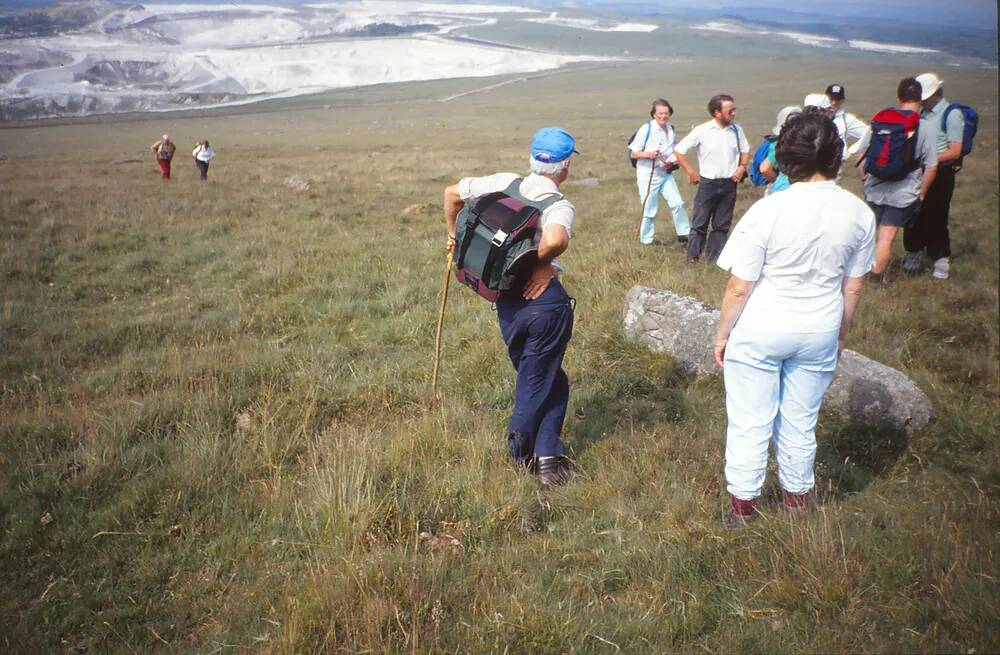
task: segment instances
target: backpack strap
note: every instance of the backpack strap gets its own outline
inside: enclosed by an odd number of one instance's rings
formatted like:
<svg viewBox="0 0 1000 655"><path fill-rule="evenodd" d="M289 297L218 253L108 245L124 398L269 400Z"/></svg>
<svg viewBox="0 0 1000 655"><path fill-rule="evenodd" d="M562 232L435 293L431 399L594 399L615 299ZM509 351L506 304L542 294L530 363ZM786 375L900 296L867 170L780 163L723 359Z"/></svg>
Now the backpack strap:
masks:
<svg viewBox="0 0 1000 655"><path fill-rule="evenodd" d="M740 133L737 125L734 123L729 126L733 130L736 140L736 148L738 155L741 153L740 146Z"/></svg>
<svg viewBox="0 0 1000 655"><path fill-rule="evenodd" d="M538 210L540 213L546 210L553 204L564 198L562 194L558 192L553 192L546 195L549 196L541 200L530 200L523 196L519 190L524 178L519 177L514 179L503 192L506 196L514 198Z"/></svg>
<svg viewBox="0 0 1000 655"><path fill-rule="evenodd" d="M951 111L959 107L959 103L951 103L945 110L942 116L940 128L941 131L946 133L947 125L947 120Z"/></svg>
<svg viewBox="0 0 1000 655"><path fill-rule="evenodd" d="M651 135L652 127L652 121L647 123L647 133L644 139L642 149L644 152L648 142Z"/></svg>

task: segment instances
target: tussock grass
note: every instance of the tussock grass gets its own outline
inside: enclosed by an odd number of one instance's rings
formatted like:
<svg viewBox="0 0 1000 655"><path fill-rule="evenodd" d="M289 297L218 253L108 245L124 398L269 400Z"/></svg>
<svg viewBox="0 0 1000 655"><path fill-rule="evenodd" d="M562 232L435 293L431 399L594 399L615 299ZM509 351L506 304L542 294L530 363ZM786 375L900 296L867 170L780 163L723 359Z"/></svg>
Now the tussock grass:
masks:
<svg viewBox="0 0 1000 655"><path fill-rule="evenodd" d="M297 99L294 111L122 119L0 130L0 244L0 417L0 645L14 652L777 652L997 650L998 607L997 288L996 75L955 69L948 94L982 110L977 152L961 174L953 206L953 278L944 284L918 277L866 292L850 346L911 375L936 405L935 422L909 437L823 416L819 430L820 509L794 519L778 511L772 474L762 521L739 533L721 529L724 410L721 379L686 380L673 361L622 341L623 294L637 282L719 302L726 275L710 268L685 268L679 247L638 248L635 184L620 152L649 102L648 76L663 73L681 132L703 117L711 62L663 71L651 65L582 70L502 87L449 103L405 103L389 97L374 108L315 109ZM600 178L599 187L565 187L580 213L564 282L577 301L575 334L565 361L573 386L565 439L582 472L579 482L547 494L507 463L503 435L514 381L492 313L477 297L453 285L445 328L440 410L426 411L444 254L438 203L442 187L464 175L523 169L527 137L541 124L562 124L579 136L581 151L571 176ZM757 64L731 63L716 82L737 96L742 124L752 136L770 128L773 110L834 77L851 88L861 115L888 104L902 69L871 67L851 74L803 61L795 77L751 84ZM158 181L153 163L110 165L167 129L180 142L209 137L221 152L205 185L182 156L169 186ZM423 99L464 84L451 80L421 87ZM744 187L736 210L741 214L759 194ZM282 185L291 176L311 182L301 193ZM660 236L672 235L664 215Z"/></svg>

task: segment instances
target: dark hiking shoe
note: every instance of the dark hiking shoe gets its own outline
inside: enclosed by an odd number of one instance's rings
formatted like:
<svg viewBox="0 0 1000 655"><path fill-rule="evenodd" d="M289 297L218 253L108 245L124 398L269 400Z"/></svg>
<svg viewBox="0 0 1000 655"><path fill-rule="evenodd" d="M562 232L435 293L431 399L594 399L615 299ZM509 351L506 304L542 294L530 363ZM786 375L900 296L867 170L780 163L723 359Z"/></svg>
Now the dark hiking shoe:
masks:
<svg viewBox="0 0 1000 655"><path fill-rule="evenodd" d="M783 490L783 509L790 513L803 513L807 511L808 507L808 493L804 494L794 494Z"/></svg>
<svg viewBox="0 0 1000 655"><path fill-rule="evenodd" d="M733 530L742 528L756 518L757 514L754 500L741 500L731 495L731 509L723 515L723 525L728 529Z"/></svg>
<svg viewBox="0 0 1000 655"><path fill-rule="evenodd" d="M686 235L682 235L677 237L677 242L681 244L686 244L690 238Z"/></svg>
<svg viewBox="0 0 1000 655"><path fill-rule="evenodd" d="M574 472L567 457L540 457L535 460L534 470L539 479L543 490L548 490L555 486L565 485L572 480L574 476Z"/></svg>
<svg viewBox="0 0 1000 655"><path fill-rule="evenodd" d="M700 261L699 258L693 257L690 257L686 258L685 263L688 266L694 266L698 265Z"/></svg>

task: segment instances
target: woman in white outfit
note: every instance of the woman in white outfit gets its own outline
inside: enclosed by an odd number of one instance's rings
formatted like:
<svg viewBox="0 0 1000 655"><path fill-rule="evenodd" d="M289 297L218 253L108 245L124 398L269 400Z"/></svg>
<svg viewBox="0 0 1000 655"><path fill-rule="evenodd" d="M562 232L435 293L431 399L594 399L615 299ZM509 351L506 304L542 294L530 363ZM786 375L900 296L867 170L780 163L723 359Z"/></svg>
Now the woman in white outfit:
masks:
<svg viewBox="0 0 1000 655"><path fill-rule="evenodd" d="M639 236L641 244L648 245L653 243L655 231L655 219L658 209L658 198L662 196L672 213L678 241L682 243L687 241L690 230L690 223L679 190L672 173L678 166L674 155L675 133L670 121L673 111L668 101L660 97L653 101L650 113L651 120L639 128L629 145L630 156L636 163L637 183L640 201L644 204Z"/></svg>
<svg viewBox="0 0 1000 655"><path fill-rule="evenodd" d="M837 186L835 180L842 162L843 144L831 119L821 113L792 115L780 132L776 150L778 164L793 183L788 189L755 202L737 226L717 262L731 274L724 297L716 339L715 358L724 371L728 425L726 438L725 475L731 502L726 524L736 527L754 518L765 477L769 444L774 442L784 508L792 512L805 509L806 494L814 488L815 428L821 400L831 380L858 302L863 279L873 264L876 228L874 214L862 200Z"/></svg>
<svg viewBox="0 0 1000 655"><path fill-rule="evenodd" d="M208 139L198 143L191 154L195 157L195 162L200 174L200 180L206 181L210 161L215 155L215 151L210 145Z"/></svg>

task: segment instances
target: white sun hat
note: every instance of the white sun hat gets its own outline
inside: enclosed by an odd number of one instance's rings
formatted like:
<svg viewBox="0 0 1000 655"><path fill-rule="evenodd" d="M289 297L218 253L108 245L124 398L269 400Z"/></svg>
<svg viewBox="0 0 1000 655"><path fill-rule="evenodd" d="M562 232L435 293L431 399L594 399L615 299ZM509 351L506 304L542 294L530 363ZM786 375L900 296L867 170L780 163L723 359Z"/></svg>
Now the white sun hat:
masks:
<svg viewBox="0 0 1000 655"><path fill-rule="evenodd" d="M803 107L817 107L826 110L831 106L829 98L824 93L811 93L806 96L803 102Z"/></svg>
<svg viewBox="0 0 1000 655"><path fill-rule="evenodd" d="M943 81L934 74L929 72L916 76L916 81L920 83L922 90L921 99L926 100L936 93L943 84Z"/></svg>

